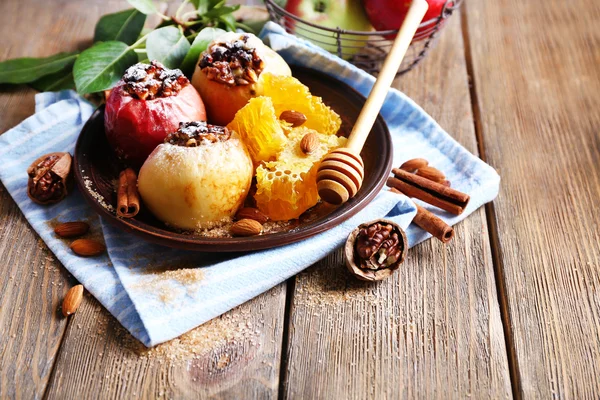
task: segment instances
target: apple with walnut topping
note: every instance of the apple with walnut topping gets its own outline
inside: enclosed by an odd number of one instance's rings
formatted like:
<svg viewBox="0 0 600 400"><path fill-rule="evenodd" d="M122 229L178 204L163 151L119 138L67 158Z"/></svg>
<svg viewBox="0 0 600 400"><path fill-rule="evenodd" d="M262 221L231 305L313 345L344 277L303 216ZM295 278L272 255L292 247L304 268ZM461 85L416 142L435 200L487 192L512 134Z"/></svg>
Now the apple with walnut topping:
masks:
<svg viewBox="0 0 600 400"><path fill-rule="evenodd" d="M206 120L205 108L201 97L179 69L171 70L153 60L150 65L139 63L127 69L122 79L111 92L106 102L104 123L107 139L119 157L134 165L141 165L156 146L163 142L166 136L177 129L179 122Z"/></svg>
<svg viewBox="0 0 600 400"><path fill-rule="evenodd" d="M138 184L139 192L146 206L156 217L170 226L187 230L208 229L219 226L230 221L244 201L248 193L254 173L253 163L245 146L237 134L225 127L210 125L205 122L182 122L177 132L170 134L153 152L144 163L139 173Z"/></svg>
<svg viewBox="0 0 600 400"><path fill-rule="evenodd" d="M261 93L263 74L268 73L279 75L291 76L291 70L285 61L278 54L268 47L258 38L252 34L228 32L216 38L201 55L192 79L192 83L199 92L206 105L209 122L225 126L232 121L237 111L247 104L249 100Z"/></svg>

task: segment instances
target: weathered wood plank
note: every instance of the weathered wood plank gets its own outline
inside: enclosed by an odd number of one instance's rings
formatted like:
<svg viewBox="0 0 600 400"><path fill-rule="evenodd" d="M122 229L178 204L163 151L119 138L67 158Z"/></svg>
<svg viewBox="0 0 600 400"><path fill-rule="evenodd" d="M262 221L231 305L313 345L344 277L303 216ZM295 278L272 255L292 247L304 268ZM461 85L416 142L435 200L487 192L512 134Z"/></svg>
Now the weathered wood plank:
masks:
<svg viewBox="0 0 600 400"><path fill-rule="evenodd" d="M297 277L292 305L285 387L285 398L460 398L511 397L511 390L503 331L499 310L487 226L483 209L479 210L458 226L454 240L447 246L433 239L410 250L407 261L392 279L376 284L357 282L345 269L341 252L337 252ZM476 153L476 146L459 16L451 20L438 45L418 69L397 80L396 85L418 102L466 147Z"/></svg>
<svg viewBox="0 0 600 400"><path fill-rule="evenodd" d="M517 363L515 371L518 394L531 398L600 398L600 298L597 293L600 282L600 206L600 143L598 133L600 121L600 31L590 28L600 23L600 3L592 0L538 3L515 0L466 2L473 73L480 117L481 134L487 159L500 170L503 180L501 193L494 205L497 228L498 254L512 335L512 353Z"/></svg>

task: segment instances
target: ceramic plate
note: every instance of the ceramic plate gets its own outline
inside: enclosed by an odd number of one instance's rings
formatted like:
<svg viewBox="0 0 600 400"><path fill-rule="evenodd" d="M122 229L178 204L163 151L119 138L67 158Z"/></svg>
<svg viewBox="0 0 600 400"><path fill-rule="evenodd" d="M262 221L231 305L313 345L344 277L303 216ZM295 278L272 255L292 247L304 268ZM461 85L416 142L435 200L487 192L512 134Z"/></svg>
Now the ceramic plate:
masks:
<svg viewBox="0 0 600 400"><path fill-rule="evenodd" d="M116 195L114 188L119 172L126 167L116 157L110 148L105 136L103 119L104 115L104 107L100 107L89 119L82 130L75 149L75 179L84 197L105 220L124 230L151 242L166 246L200 251L219 252L246 251L271 248L299 241L330 229L351 217L365 207L376 195L384 185L392 166L392 144L390 135L383 118L379 115L361 154L365 165L365 175L362 187L356 196L343 205L336 207L321 203L306 212L300 219L273 229L274 232L252 237L208 237L186 232L177 232L169 228L155 218L142 206L142 211L133 219L118 218L106 205L116 206ZM342 128L338 134L348 136L366 99L347 85L315 70L302 68L292 68L293 75L310 88L312 94L319 96L342 117Z"/></svg>

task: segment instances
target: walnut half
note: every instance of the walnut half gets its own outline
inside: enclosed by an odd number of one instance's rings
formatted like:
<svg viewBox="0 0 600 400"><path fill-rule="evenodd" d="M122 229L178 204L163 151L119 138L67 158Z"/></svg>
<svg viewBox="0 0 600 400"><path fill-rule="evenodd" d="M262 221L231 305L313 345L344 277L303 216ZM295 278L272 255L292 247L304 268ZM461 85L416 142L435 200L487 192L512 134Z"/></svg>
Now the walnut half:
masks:
<svg viewBox="0 0 600 400"><path fill-rule="evenodd" d="M33 162L27 171L29 177L27 193L31 200L42 205L57 203L67 196L70 183L72 160L70 153L57 152L44 155Z"/></svg>
<svg viewBox="0 0 600 400"><path fill-rule="evenodd" d="M407 248L407 239L405 233L396 223L384 219L380 219L362 224L355 229L348 237L345 248L346 264L350 272L359 279L369 281L382 280L392 275L394 270L398 269L400 264L404 261Z"/></svg>

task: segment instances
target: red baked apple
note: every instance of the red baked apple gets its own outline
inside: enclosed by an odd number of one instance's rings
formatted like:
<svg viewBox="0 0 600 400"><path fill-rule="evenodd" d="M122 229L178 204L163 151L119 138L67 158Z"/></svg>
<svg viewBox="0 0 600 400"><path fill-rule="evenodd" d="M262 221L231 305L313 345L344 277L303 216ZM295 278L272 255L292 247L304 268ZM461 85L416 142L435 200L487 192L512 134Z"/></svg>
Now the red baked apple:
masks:
<svg viewBox="0 0 600 400"><path fill-rule="evenodd" d="M410 0L363 0L363 5L371 23L378 30L390 30L399 29L405 18L412 1ZM422 21L428 21L440 16L447 0L427 0L429 8ZM435 24L432 23L417 30L413 41L424 39L430 35ZM385 37L388 39L394 39L395 35ZM452 1L449 5L453 5Z"/></svg>
<svg viewBox="0 0 600 400"><path fill-rule="evenodd" d="M135 166L140 166L156 146L163 142L167 135L177 130L180 122L199 121L206 121L206 111L201 97L181 71L168 69L158 62L152 60L151 64L138 63L127 70L121 80L111 92L106 102L104 122L107 138L118 157Z"/></svg>

